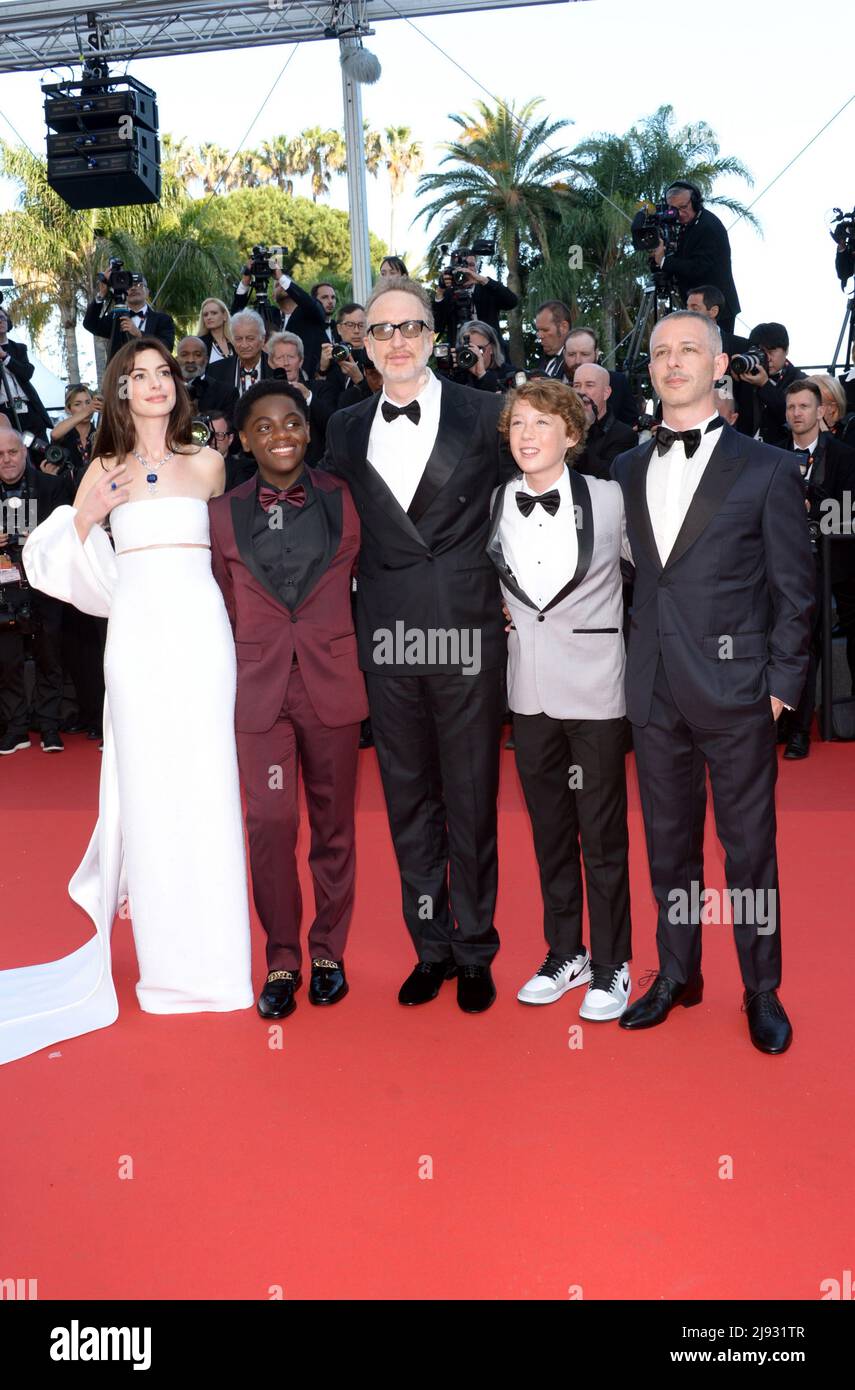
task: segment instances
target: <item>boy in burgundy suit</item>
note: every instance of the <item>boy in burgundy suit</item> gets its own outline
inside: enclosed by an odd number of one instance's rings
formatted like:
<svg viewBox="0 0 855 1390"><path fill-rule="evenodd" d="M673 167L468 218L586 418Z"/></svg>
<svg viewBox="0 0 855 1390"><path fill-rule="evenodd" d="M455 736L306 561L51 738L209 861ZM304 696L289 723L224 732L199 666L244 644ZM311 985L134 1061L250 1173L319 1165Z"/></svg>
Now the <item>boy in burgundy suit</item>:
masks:
<svg viewBox="0 0 855 1390"><path fill-rule="evenodd" d="M209 504L213 572L222 590L235 638L237 661L236 737L241 775L247 795L247 823L254 902L267 935L268 976L257 1003L261 1016L282 1019L294 1011L301 975L300 929L302 902L295 854L298 825L298 771L302 770L311 830L310 862L317 910L308 934L312 968L308 999L316 1005L333 1004L347 993L343 956L353 906L355 869L354 802L360 724L368 709L352 623L351 585L360 539L359 521L347 486L332 476L304 466L310 428L304 396L285 381L264 380L247 391L236 407L235 423L243 446L256 460L259 473Z"/></svg>

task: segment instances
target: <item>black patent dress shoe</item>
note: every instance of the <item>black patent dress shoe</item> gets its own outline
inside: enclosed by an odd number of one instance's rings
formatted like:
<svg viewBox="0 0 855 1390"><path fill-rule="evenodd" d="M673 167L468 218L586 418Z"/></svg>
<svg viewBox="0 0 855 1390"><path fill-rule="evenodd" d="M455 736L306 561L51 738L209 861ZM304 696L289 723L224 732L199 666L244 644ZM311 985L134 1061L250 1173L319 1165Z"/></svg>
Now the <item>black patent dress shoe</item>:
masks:
<svg viewBox="0 0 855 1390"><path fill-rule="evenodd" d="M363 749L374 747L374 741L370 717L361 722L359 741L359 748Z"/></svg>
<svg viewBox="0 0 855 1390"><path fill-rule="evenodd" d="M265 1018L282 1019L293 1013L296 1007L295 995L302 982L301 972L282 971L270 972L257 1001L257 1008L260 1015Z"/></svg>
<svg viewBox="0 0 855 1390"><path fill-rule="evenodd" d="M747 1013L751 1040L754 1046L763 1052L773 1055L783 1053L791 1045L793 1033L791 1024L775 990L762 991L752 994L747 989L744 994L743 1010Z"/></svg>
<svg viewBox="0 0 855 1390"><path fill-rule="evenodd" d="M399 991L398 1002L403 1005L417 1005L429 1002L437 997L442 985L445 981L453 978L457 969L452 959L441 962L420 962L404 982Z"/></svg>
<svg viewBox="0 0 855 1390"><path fill-rule="evenodd" d="M688 1008L701 1003L703 996L703 977L699 974L693 980L681 984L659 973L648 991L625 1011L619 1020L619 1026L631 1030L655 1027L665 1021L672 1008L679 1004Z"/></svg>
<svg viewBox="0 0 855 1390"><path fill-rule="evenodd" d="M309 1002L314 1005L331 1005L346 997L349 987L345 977L343 962L336 962L330 959L320 958L313 960L308 994Z"/></svg>
<svg viewBox="0 0 855 1390"><path fill-rule="evenodd" d="M783 757L788 760L804 759L810 755L810 737L808 732L796 731L790 735Z"/></svg>
<svg viewBox="0 0 855 1390"><path fill-rule="evenodd" d="M462 1011L472 1014L482 1013L488 1009L496 999L496 991L489 966L466 965L458 969L457 1002Z"/></svg>

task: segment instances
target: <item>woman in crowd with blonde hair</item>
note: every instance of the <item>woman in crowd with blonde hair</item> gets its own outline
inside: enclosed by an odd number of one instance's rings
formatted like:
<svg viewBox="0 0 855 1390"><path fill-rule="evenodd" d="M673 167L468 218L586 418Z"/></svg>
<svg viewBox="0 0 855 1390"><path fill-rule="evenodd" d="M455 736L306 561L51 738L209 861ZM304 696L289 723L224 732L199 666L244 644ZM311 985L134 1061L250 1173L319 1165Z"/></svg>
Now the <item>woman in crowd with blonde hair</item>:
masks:
<svg viewBox="0 0 855 1390"><path fill-rule="evenodd" d="M839 441L850 447L855 447L855 414L849 413L845 390L841 378L836 378L827 373L817 373L809 377L819 388L822 399L822 423Z"/></svg>
<svg viewBox="0 0 855 1390"><path fill-rule="evenodd" d="M202 303L196 333L207 347L209 364L235 356L235 347L232 339L230 314L225 303L214 297L208 297Z"/></svg>

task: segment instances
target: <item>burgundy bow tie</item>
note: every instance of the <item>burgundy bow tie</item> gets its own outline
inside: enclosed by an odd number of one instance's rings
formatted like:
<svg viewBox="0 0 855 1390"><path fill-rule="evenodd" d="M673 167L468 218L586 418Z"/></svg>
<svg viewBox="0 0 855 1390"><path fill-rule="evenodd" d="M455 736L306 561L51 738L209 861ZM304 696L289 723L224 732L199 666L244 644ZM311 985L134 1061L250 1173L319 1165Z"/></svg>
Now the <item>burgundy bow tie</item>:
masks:
<svg viewBox="0 0 855 1390"><path fill-rule="evenodd" d="M283 501L298 508L304 506L306 499L306 488L302 483L298 483L287 489L279 490L263 484L258 491L258 497L260 505L268 513Z"/></svg>

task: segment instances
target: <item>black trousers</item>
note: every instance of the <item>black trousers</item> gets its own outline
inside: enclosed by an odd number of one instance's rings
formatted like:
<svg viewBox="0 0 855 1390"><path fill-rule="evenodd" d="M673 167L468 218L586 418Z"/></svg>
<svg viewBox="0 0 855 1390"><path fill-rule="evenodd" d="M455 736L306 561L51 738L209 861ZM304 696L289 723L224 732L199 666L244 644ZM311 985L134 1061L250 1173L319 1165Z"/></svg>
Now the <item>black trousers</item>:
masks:
<svg viewBox="0 0 855 1390"><path fill-rule="evenodd" d="M587 888L591 959L596 965L619 966L631 956L626 776L627 721L623 718L603 720L559 720L544 714L524 715L514 714L515 756L531 822L544 908L544 934L551 953L570 959L582 950L583 889L580 862L580 837Z"/></svg>
<svg viewBox="0 0 855 1390"><path fill-rule="evenodd" d="M660 658L648 725L632 727L653 892L658 904L657 942L660 972L681 984L687 981L701 968L701 930L704 919L711 922L707 930L729 930L728 914L731 918L743 981L750 992L777 988L782 974L774 789L777 778L776 728L770 707L756 715L738 718L725 730L707 731L688 722L676 707ZM734 895L731 906L723 899L718 912L703 909L703 842L706 805L705 770L709 768L717 833L724 850L727 887Z"/></svg>
<svg viewBox="0 0 855 1390"><path fill-rule="evenodd" d="M103 668L107 621L82 612L67 603L63 608L62 652L64 665L74 684L78 708L78 721L89 728L100 729L102 725L105 690Z"/></svg>
<svg viewBox="0 0 855 1390"><path fill-rule="evenodd" d="M499 740L503 708L501 668L470 675L396 676L365 673L374 740L382 779L390 827L401 876L403 914L420 961L437 963L452 956L458 964L489 965L500 944L493 920L497 888L497 809Z"/></svg>
<svg viewBox="0 0 855 1390"><path fill-rule="evenodd" d="M31 709L42 733L56 733L59 727L63 690L61 654L62 603L48 596L34 594L31 590L29 595L34 625L32 648L35 667L35 681ZM25 690L24 670L26 657L25 640L15 628L0 629L0 719L5 725L7 734L24 735L29 734L30 716Z"/></svg>

